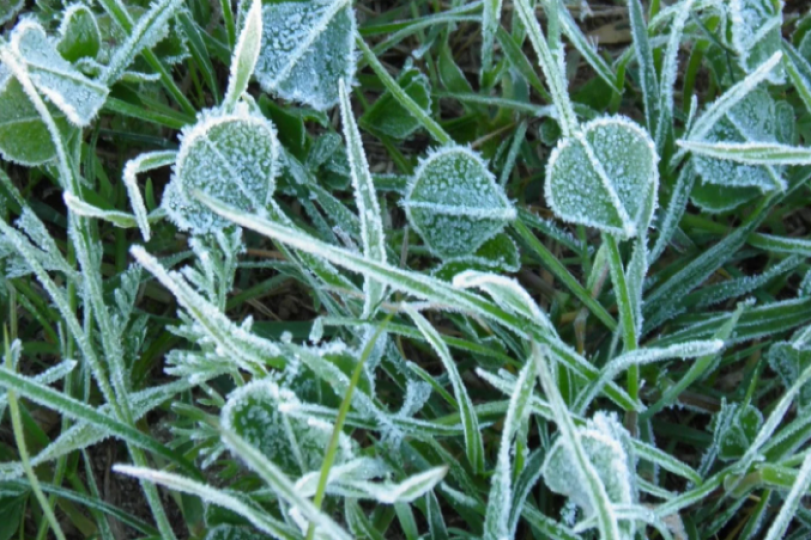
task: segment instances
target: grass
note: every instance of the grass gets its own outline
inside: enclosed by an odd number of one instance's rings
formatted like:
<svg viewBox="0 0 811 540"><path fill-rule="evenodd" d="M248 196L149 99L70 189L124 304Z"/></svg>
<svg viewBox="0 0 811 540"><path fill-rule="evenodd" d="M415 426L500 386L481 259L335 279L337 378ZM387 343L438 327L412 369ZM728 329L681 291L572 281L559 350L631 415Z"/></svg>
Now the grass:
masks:
<svg viewBox="0 0 811 540"><path fill-rule="evenodd" d="M808 239L811 167L811 18L780 4L756 0L575 5L553 0L446 2L232 2L107 0L99 3L24 2L0 5L0 303L5 337L0 375L0 539L327 539L803 539L811 534L804 498L811 486L811 243ZM592 40L610 26L619 36L605 47Z"/></svg>

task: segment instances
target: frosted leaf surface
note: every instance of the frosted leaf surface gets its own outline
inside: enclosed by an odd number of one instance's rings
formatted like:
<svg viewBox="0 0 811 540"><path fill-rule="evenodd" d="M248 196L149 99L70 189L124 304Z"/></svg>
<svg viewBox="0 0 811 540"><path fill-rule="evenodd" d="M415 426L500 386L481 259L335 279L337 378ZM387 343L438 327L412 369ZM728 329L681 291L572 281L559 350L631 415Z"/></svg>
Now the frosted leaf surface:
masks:
<svg viewBox="0 0 811 540"><path fill-rule="evenodd" d="M0 155L5 160L27 166L36 166L52 160L56 154L56 150L46 126L33 104L18 81L12 77L4 65L0 63ZM63 114L50 107L57 125L62 129L68 126Z"/></svg>
<svg viewBox="0 0 811 540"><path fill-rule="evenodd" d="M739 459L746 454L757 436L763 421L763 417L760 411L752 405L730 404L724 402L719 413L713 418L714 436L714 443L718 449L718 457L723 460Z"/></svg>
<svg viewBox="0 0 811 540"><path fill-rule="evenodd" d="M259 540L271 537L259 533L256 529L236 526L236 525L223 524L212 528L206 534L205 540Z"/></svg>
<svg viewBox="0 0 811 540"><path fill-rule="evenodd" d="M59 54L52 40L48 38L43 27L29 19L17 25L12 33L10 46L13 52L24 64L29 76L39 92L43 94L58 108L63 112L73 124L82 127L87 126L96 115L105 101L109 91L107 87L86 77Z"/></svg>
<svg viewBox="0 0 811 540"><path fill-rule="evenodd" d="M322 421L309 421L282 413L279 405L297 401L291 391L281 388L270 380L266 379L252 382L232 393L222 411L221 419L225 427L232 430L262 453L267 458L287 473L296 476L312 471L320 469L324 449L328 446L333 426ZM339 448L339 463L344 460Z"/></svg>
<svg viewBox="0 0 811 540"><path fill-rule="evenodd" d="M779 342L770 347L767 357L771 369L778 374L786 389L790 388L800 375L811 363L811 351L804 349L797 350L788 342ZM799 411L803 414L811 409L811 384L806 383L800 390L797 398Z"/></svg>
<svg viewBox="0 0 811 540"><path fill-rule="evenodd" d="M435 151L422 161L407 189L403 204L410 223L418 232L427 246L436 255L443 258L466 256L473 253L483 244L501 231L507 222L515 219L515 211L504 192L479 156L467 148L455 145Z"/></svg>
<svg viewBox="0 0 811 540"><path fill-rule="evenodd" d="M738 54L738 63L746 73L750 73L775 53L781 50L782 37L781 30L783 19L782 14L783 4L782 0L730 0L732 46ZM785 80L783 67L779 67L770 74L768 80L773 83L781 83Z"/></svg>
<svg viewBox="0 0 811 540"><path fill-rule="evenodd" d="M605 487L606 493L613 504L633 504L636 499L636 489L633 482L635 467L635 460L632 453L629 435L614 415L599 412L584 425L575 429L588 458ZM543 465L544 481L551 490L567 496L589 516L594 512L589 494L581 483L575 464L562 439L558 438L552 447Z"/></svg>
<svg viewBox="0 0 811 540"><path fill-rule="evenodd" d="M432 271L432 275L447 281L451 281L455 275L467 270L494 271L510 273L517 272L520 268L520 254L514 241L505 233L500 233L484 243L474 254L462 257L445 259L442 265Z"/></svg>
<svg viewBox="0 0 811 540"><path fill-rule="evenodd" d="M287 2L268 4L263 7L262 47L254 75L264 90L275 94L284 99L305 103L320 111L330 108L338 102L338 82L341 78L352 81L355 69L354 43L355 19L350 3L346 0L324 1L315 0L311 2Z"/></svg>
<svg viewBox="0 0 811 540"><path fill-rule="evenodd" d="M69 61L74 62L84 57L95 58L101 46L101 34L95 16L89 8L81 4L75 4L65 9L64 17L59 28L60 39L58 43L57 48L62 57Z"/></svg>
<svg viewBox="0 0 811 540"><path fill-rule="evenodd" d="M359 120L360 125L367 129L381 133L400 140L408 138L420 127L421 123L390 94L387 90L367 111ZM399 85L424 111L429 112L431 107L430 84L426 76L414 68L405 68L396 81Z"/></svg>
<svg viewBox="0 0 811 540"><path fill-rule="evenodd" d="M264 117L248 113L244 106L238 106L236 112L232 114L211 111L205 112L194 126L183 131L181 144L171 181L167 187L162 204L171 220L180 228L199 235L224 228L229 222L219 217L194 199L191 191L198 190L249 213L261 212L273 193L278 166L279 147L274 126Z"/></svg>
<svg viewBox="0 0 811 540"><path fill-rule="evenodd" d="M778 133L781 137L792 136L782 127L778 127L778 122L787 122L785 107L778 107L766 90L757 88L731 108L721 120L715 123L703 139L706 142L744 143L749 142L790 142L778 140ZM694 158L695 169L705 183L723 186L742 187L753 187L765 192L777 189L783 190L786 184L781 178L781 168L773 166L754 166L701 156L696 154Z"/></svg>
<svg viewBox="0 0 811 540"><path fill-rule="evenodd" d="M555 213L566 221L585 225L628 238L636 235L640 226L645 228L645 201L658 186L658 158L652 141L647 133L629 120L619 117L593 120L582 127L582 132L561 141L551 155L547 166L545 192L547 201Z"/></svg>

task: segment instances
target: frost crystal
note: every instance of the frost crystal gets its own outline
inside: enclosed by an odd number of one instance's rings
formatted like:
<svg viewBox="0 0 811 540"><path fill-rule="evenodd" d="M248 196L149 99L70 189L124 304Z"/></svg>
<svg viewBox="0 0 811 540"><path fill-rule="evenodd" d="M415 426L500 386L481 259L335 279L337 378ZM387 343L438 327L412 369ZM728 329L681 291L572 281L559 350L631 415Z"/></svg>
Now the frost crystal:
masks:
<svg viewBox="0 0 811 540"><path fill-rule="evenodd" d="M603 231L627 237L635 237L640 227L647 227L644 204L652 190L656 190L658 185L657 154L649 135L629 120L619 117L596 119L583 126L581 133L561 141L550 157L547 167L545 193L547 201L555 213L564 220L597 228Z"/></svg>
<svg viewBox="0 0 811 540"><path fill-rule="evenodd" d="M268 4L263 7L262 47L254 75L266 91L274 93L285 99L301 102L320 110L325 110L338 103L338 83L340 79L353 80L355 67L354 48L355 18L349 2L345 0L325 1L316 0L311 2L287 2Z"/></svg>
<svg viewBox="0 0 811 540"><path fill-rule="evenodd" d="M614 505L635 503L637 497L634 479L636 464L631 448L630 436L614 416L599 411L584 427L577 428L577 434L611 501ZM546 483L552 491L566 495L589 516L595 511L591 504L591 499L585 487L581 485L580 477L576 472L576 465L566 449L563 440L559 438L552 447L543 465L543 473ZM629 534L627 538L632 538L634 534Z"/></svg>
<svg viewBox="0 0 811 540"><path fill-rule="evenodd" d="M782 106L778 106L765 89L756 89L731 108L721 120L715 123L701 142L745 143L750 142L791 142L782 138L793 138L793 133L785 131L785 127L778 125L782 123L793 124L793 119L786 116L791 114ZM761 191L781 190L785 189L785 182L781 177L782 167L748 165L729 161L694 155L694 165L705 184L739 188L756 188ZM739 192L738 196L732 198L742 204L751 192ZM702 196L714 200L710 192ZM734 203L729 203L726 207L735 207Z"/></svg>
<svg viewBox="0 0 811 540"><path fill-rule="evenodd" d="M181 145L170 184L166 188L162 205L171 219L180 228L198 234L205 234L227 226L229 222L217 216L193 198L192 191L198 190L250 213L261 212L273 193L278 166L279 147L274 126L264 117L250 113L241 104L233 115L216 110L204 112L197 124L183 132Z"/></svg>
<svg viewBox="0 0 811 540"><path fill-rule="evenodd" d="M11 37L11 50L23 64L36 88L64 113L73 124L82 127L87 126L96 115L106 99L109 91L107 87L86 77L60 55L51 39L47 36L43 27L31 20L25 20L16 26Z"/></svg>
<svg viewBox="0 0 811 540"><path fill-rule="evenodd" d="M504 192L479 156L465 147L456 146L443 148L432 153L420 165L407 189L404 205L410 224L416 229L432 252L441 258L458 257L472 254L489 239L499 233L507 222L515 218L515 211Z"/></svg>
<svg viewBox="0 0 811 540"><path fill-rule="evenodd" d="M773 54L782 49L782 39L781 28L783 20L782 14L783 4L782 0L731 0L729 7L731 18L732 44L738 55L738 61L741 67L745 72L749 73L755 69ZM769 76L769 81L778 84L785 80L783 68L779 68Z"/></svg>

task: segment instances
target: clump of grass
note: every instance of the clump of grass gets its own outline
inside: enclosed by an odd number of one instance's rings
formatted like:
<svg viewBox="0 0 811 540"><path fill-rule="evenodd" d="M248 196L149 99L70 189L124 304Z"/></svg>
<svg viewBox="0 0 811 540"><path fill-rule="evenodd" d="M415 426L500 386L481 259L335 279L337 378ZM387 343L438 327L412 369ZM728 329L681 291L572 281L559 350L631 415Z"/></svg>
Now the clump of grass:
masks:
<svg viewBox="0 0 811 540"><path fill-rule="evenodd" d="M103 0L97 3L5 3L0 10L0 203L0 307L6 315L0 393L0 538L384 539L807 538L811 519L801 500L811 485L811 286L807 213L811 159L806 128L811 110L811 18L784 16L782 4L760 0L628 2L620 17L631 27L628 42L601 49L590 41L587 5L558 2L399 3L384 8L338 0L260 3ZM137 478L141 496L121 505L111 485ZM98 466L105 445L118 448L116 463Z"/></svg>

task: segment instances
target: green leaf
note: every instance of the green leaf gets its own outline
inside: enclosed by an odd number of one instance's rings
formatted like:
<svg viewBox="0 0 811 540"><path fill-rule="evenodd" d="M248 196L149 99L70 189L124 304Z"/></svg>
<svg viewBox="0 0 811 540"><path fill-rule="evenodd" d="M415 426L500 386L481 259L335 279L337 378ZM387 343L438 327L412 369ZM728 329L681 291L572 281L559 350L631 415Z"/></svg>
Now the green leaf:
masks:
<svg viewBox="0 0 811 540"><path fill-rule="evenodd" d="M658 158L651 137L631 121L620 117L613 117L593 121L583 126L582 131L562 141L552 153L547 167L545 191L547 201L555 213L564 220L597 228L602 231L626 238L635 236L641 228L647 228L645 200L658 189Z"/></svg>
<svg viewBox="0 0 811 540"><path fill-rule="evenodd" d="M690 197L691 201L703 211L714 214L726 212L733 210L763 195L761 191L755 187L745 187L723 186L714 184L706 183L702 181L695 185L692 190Z"/></svg>
<svg viewBox="0 0 811 540"><path fill-rule="evenodd" d="M390 91L385 91L359 120L360 125L366 129L400 140L406 139L414 133L422 124L405 108L397 101ZM430 115L431 103L431 90L428 78L417 69L412 67L406 67L397 78L397 83L410 98L422 109Z"/></svg>
<svg viewBox="0 0 811 540"><path fill-rule="evenodd" d="M25 70L36 88L67 116L74 125L81 127L87 126L97 114L104 103L109 91L106 85L89 79L61 56L41 25L28 18L16 26L11 36L9 51L19 64L19 68ZM13 73L14 69L8 66Z"/></svg>
<svg viewBox="0 0 811 540"><path fill-rule="evenodd" d="M4 65L0 64L0 155L8 161L31 167L47 163L56 157L56 150L47 127L19 82L11 76ZM51 108L51 112L61 131L67 131L68 123L64 116Z"/></svg>
<svg viewBox="0 0 811 540"><path fill-rule="evenodd" d="M791 343L783 341L773 344L769 349L767 356L770 368L778 374L786 389L790 388L800 375L811 363L811 350L795 348ZM805 414L811 407L811 384L806 383L798 392L797 401L800 414Z"/></svg>
<svg viewBox="0 0 811 540"><path fill-rule="evenodd" d="M0 0L0 25L4 24L15 17L20 10L24 7L25 1L23 0Z"/></svg>
<svg viewBox="0 0 811 540"><path fill-rule="evenodd" d="M261 52L262 24L261 0L254 0L245 18L245 22L236 45L231 63L228 87L223 104L224 110L233 111L235 105L247 88Z"/></svg>
<svg viewBox="0 0 811 540"><path fill-rule="evenodd" d="M287 415L280 411L280 404L298 401L289 390L283 389L271 381L266 379L251 382L231 394L222 410L221 417L222 425L243 439L290 476L297 476L319 469L323 456L323 450L330 438L331 430L309 425L306 421Z"/></svg>
<svg viewBox="0 0 811 540"><path fill-rule="evenodd" d="M713 420L714 424L714 439L718 447L718 457L723 460L734 460L742 457L755 439L763 422L763 417L760 411L754 406L750 404L744 405L734 404L723 404L721 410Z"/></svg>
<svg viewBox="0 0 811 540"><path fill-rule="evenodd" d="M63 58L73 63L81 58L89 58L94 59L97 55L101 46L101 35L95 15L88 7L82 4L73 4L65 10L59 29L60 39L57 45L57 49Z"/></svg>
<svg viewBox="0 0 811 540"><path fill-rule="evenodd" d="M783 17L783 0L731 0L729 6L731 18L731 42L733 47L738 54L737 59L740 66L746 73L750 73L777 51L781 49ZM783 84L785 77L781 68L770 74L769 81L775 84Z"/></svg>
<svg viewBox="0 0 811 540"><path fill-rule="evenodd" d="M263 24L261 52L256 67L255 76L265 90L273 93L284 99L305 103L320 111L330 108L338 102L338 80L343 79L352 81L355 69L354 45L355 33L355 17L348 0L316 0L312 2L286 2L267 4L263 7Z"/></svg>
<svg viewBox="0 0 811 540"><path fill-rule="evenodd" d="M505 233L499 233L480 246L474 254L462 257L445 259L441 265L432 271L432 275L446 281L452 281L454 276L466 270L493 271L512 273L519 271L521 267L519 251L514 241Z"/></svg>
<svg viewBox="0 0 811 540"><path fill-rule="evenodd" d="M410 223L421 236L432 253L441 258L466 256L473 253L488 240L500 232L507 223L515 218L515 211L504 192L479 156L465 147L456 146L443 148L435 151L422 161L407 189L404 205Z"/></svg>
<svg viewBox="0 0 811 540"><path fill-rule="evenodd" d="M768 164L761 166L751 164L752 160L741 160L747 152L735 151L735 145L745 148L750 144L770 146L777 143L778 119L776 104L765 89L755 89L737 103L699 140L694 138L682 144L685 149L693 151L692 143L697 143L696 148L701 151L695 153L693 161L697 172L705 183L723 186L742 187L754 187L763 191L778 190L783 191L787 183L781 178L782 169ZM711 152L712 145L721 147L715 152ZM724 153L724 145L734 145Z"/></svg>
<svg viewBox="0 0 811 540"><path fill-rule="evenodd" d="M183 130L173 176L165 191L162 204L170 218L179 228L201 234L222 228L228 224L189 196L194 189L206 192L248 212L256 212L265 209L273 194L278 170L279 147L274 126L266 118L250 112L242 105L233 113L218 111L204 111L196 124Z"/></svg>

